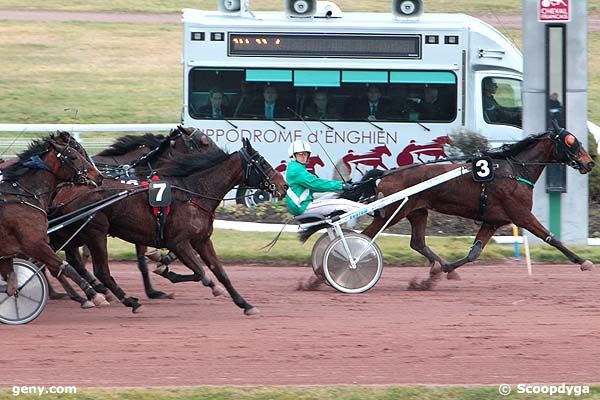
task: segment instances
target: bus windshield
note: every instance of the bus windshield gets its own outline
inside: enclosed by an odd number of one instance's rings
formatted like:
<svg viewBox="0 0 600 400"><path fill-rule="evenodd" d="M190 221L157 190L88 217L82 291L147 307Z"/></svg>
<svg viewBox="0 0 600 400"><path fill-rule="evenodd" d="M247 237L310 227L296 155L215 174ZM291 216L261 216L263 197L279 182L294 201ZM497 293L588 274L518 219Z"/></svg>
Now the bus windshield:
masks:
<svg viewBox="0 0 600 400"><path fill-rule="evenodd" d="M451 71L307 69L214 68L195 67L189 71L189 113L193 119L247 119L266 120L270 119L293 120L297 119L339 121L427 122L452 122L457 116L457 79L455 73Z"/></svg>

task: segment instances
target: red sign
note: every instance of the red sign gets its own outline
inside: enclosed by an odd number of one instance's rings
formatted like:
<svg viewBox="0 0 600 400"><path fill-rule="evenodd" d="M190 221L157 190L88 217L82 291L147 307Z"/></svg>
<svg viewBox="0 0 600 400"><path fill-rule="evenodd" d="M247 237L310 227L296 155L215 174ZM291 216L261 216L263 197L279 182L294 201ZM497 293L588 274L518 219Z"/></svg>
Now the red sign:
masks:
<svg viewBox="0 0 600 400"><path fill-rule="evenodd" d="M565 22L570 21L570 7L569 0L538 0L539 7L538 18L539 22Z"/></svg>

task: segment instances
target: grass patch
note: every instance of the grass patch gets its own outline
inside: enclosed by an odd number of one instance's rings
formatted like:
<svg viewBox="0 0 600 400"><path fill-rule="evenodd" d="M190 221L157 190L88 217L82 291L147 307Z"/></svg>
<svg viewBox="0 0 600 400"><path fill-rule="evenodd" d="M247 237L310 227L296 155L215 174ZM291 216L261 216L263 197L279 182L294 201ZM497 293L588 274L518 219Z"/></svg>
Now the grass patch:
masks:
<svg viewBox="0 0 600 400"><path fill-rule="evenodd" d="M0 121L7 123L169 123L179 121L182 99L181 24L146 25L67 22L62 23L0 21L0 52L5 60L10 60L10 68L5 68L0 77ZM600 64L600 32L589 32L589 119L600 123L600 70L593 67ZM518 30L503 30L498 27L520 47L522 33ZM4 133L0 137L13 137L14 133Z"/></svg>
<svg viewBox="0 0 600 400"><path fill-rule="evenodd" d="M295 400L451 400L457 399L464 400L483 400L502 399L506 398L499 395L497 386L477 387L457 387L391 386L376 387L358 386L332 386L314 387L259 387L237 388L227 387L219 388L207 387L188 389L145 389L131 390L107 389L103 390L93 389L80 389L77 395L43 395L44 399L54 400L63 399L94 400L98 399L115 400L119 399L130 400L170 399L185 400ZM547 399L549 395L538 395L514 394L518 399L529 400ZM600 387L591 387L589 395L582 395L587 400L600 399ZM0 400L15 398L10 391L0 391ZM572 398L565 395L553 395L551 399L564 400ZM36 395L23 395L18 399L31 399L40 398Z"/></svg>
<svg viewBox="0 0 600 400"><path fill-rule="evenodd" d="M277 233L251 232L243 232L228 230L216 229L213 234L212 239L218 255L222 261L229 263L275 263L280 266L305 265L309 263L313 244L321 234L316 234L304 245L299 242L295 233L284 233L275 247L269 252L260 248L271 241ZM409 237L383 236L376 240L384 255L384 262L388 265L426 265L427 260L409 247ZM427 242L431 249L445 259L454 260L465 257L474 239L465 237L428 237ZM556 263L570 263L558 250L544 244L537 246L531 246L531 256L534 261ZM510 259L514 254L513 246L490 243L485 249L480 258L483 262L500 262ZM115 260L135 260L135 249L133 245L114 238L109 238L109 256ZM600 262L600 248L588 246L572 249L582 257L593 261ZM522 246L520 254L524 257ZM235 242L235 246L230 245Z"/></svg>
<svg viewBox="0 0 600 400"><path fill-rule="evenodd" d="M67 3L60 0L31 0L25 3L19 0L3 0L0 8L9 9L44 9L78 11L108 11L131 12L175 13L184 8L197 8L207 10L216 10L216 0L199 0L192 2L186 0L166 1L152 0L148 1L136 0L115 0L108 2L76 0ZM522 9L522 0L507 0L503 2L501 12L493 4L486 0L426 0L425 5L426 12L453 12L474 13L520 13ZM335 0L343 11L369 11L386 12L391 10L391 1L371 0ZM282 0L263 0L259 1L253 0L251 6L253 10L283 10L283 4ZM599 8L590 4L590 9Z"/></svg>

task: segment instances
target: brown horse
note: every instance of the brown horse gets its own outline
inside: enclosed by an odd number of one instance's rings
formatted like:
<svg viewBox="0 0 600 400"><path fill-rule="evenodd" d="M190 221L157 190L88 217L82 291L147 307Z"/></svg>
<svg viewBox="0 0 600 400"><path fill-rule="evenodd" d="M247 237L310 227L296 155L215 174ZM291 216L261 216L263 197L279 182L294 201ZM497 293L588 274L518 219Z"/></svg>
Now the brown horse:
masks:
<svg viewBox="0 0 600 400"><path fill-rule="evenodd" d="M190 155L201 156L213 151L222 152L218 146L207 136L195 129L179 127L167 136L147 134L142 136L126 136L119 139L108 149L102 152L105 162L109 156L122 161L127 160L128 166L111 166L107 164L101 164L100 168L112 179L105 179L102 189L94 191L93 199L98 200L107 197L119 191L131 189L133 187L120 182L143 181L156 168L163 166L167 161L171 161L186 154ZM107 290L93 275L89 274L85 268L85 262L78 249L81 244L79 240L74 240L65 247L66 260L100 293L106 294ZM74 210L69 204L90 190L74 186L64 186L56 195L53 205L52 217L56 218ZM146 293L149 298L171 298L174 296L152 288L144 255L147 249L146 245L136 245L136 251L139 269L142 275ZM89 303L75 292L64 279L59 280L71 299L78 302L85 308L90 307ZM69 230L50 235L51 243L54 248L58 248L71 236L66 234ZM139 156L135 159L131 159L126 156L131 153ZM143 149L141 156L139 149Z"/></svg>
<svg viewBox="0 0 600 400"><path fill-rule="evenodd" d="M466 263L476 260L497 229L511 222L527 230L562 252L570 261L581 265L582 270L590 270L593 264L589 260L584 260L568 249L545 228L531 212L533 201L533 186L548 163L566 163L583 174L590 172L595 164L590 156L573 134L557 126L551 131L528 137L516 143L486 153L496 165L493 181L483 183L475 182L470 173L411 196L406 204L390 222L390 226L407 217L412 227L410 247L429 259L432 278L442 272L451 272ZM429 208L442 213L481 221L482 225L467 256L455 262L447 263L431 250L425 243L425 231ZM416 165L398 168L385 173L377 188L381 196L387 196L456 168L465 164L436 164L430 165ZM381 229L398 207L398 201L382 209L363 233L372 237ZM302 234L302 239L306 240L311 232ZM426 281L425 286L416 288L427 288L430 282ZM436 260L441 267L435 266Z"/></svg>
<svg viewBox="0 0 600 400"><path fill-rule="evenodd" d="M218 289L203 271L200 260L204 261L230 294L235 304L242 308L247 316L258 311L244 300L232 285L215 253L210 237L213 229L214 212L225 194L235 186L243 183L249 186L267 190L280 197L285 195L286 185L284 179L251 146L245 139L243 148L230 156L222 151L212 152L203 157L190 154L171 161L170 165L155 170L161 177L172 185L172 197L171 212L164 226L164 238L161 238L156 228L156 220L148 203L148 192L135 194L102 210L80 233L76 239L88 245L92 255L95 275L127 306L136 311L140 306L136 298L128 297L111 276L107 261L106 234L134 243L167 248L195 273L183 276L173 273L164 267L161 274L173 282L190 281L200 281L206 286L213 288L213 294L218 295ZM71 202L63 211L67 212L99 199L97 193L84 193Z"/></svg>
<svg viewBox="0 0 600 400"><path fill-rule="evenodd" d="M33 141L29 148L18 155L18 160L2 170L3 180L0 184L0 238L0 272L8 284L7 295L12 296L19 292L12 269L12 261L14 257L32 258L45 264L54 276L63 274L69 277L83 289L89 299L97 305L107 304L103 296L97 293L71 266L60 259L48 244L46 211L57 186L60 182L73 182L80 185L100 185L103 177L90 161L84 149L66 132L58 132L46 138Z"/></svg>

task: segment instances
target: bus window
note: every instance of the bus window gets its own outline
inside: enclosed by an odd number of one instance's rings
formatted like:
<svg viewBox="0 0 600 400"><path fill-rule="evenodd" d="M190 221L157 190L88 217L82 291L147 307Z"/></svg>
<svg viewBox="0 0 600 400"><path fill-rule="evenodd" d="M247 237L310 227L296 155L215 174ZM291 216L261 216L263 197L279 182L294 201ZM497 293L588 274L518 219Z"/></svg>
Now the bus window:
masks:
<svg viewBox="0 0 600 400"><path fill-rule="evenodd" d="M220 93L222 97L222 103L223 109L228 111L222 114L221 118L232 118L240 93L240 86L243 79L244 70L240 69L212 69L196 68L190 71L189 100L189 108L190 116L195 119L208 118L212 118L212 113L206 111L212 108L211 98L216 93Z"/></svg>
<svg viewBox="0 0 600 400"><path fill-rule="evenodd" d="M518 127L522 127L522 107L521 84L520 80L505 78L494 78L488 77L483 79L482 84L482 107L484 120L488 123L493 124L509 125Z"/></svg>
<svg viewBox="0 0 600 400"><path fill-rule="evenodd" d="M429 122L451 122L457 117L457 80L454 73L443 71L397 71L373 70L263 69L258 68L238 69L219 69L195 68L190 73L190 115L196 119L206 117L211 101L208 95L218 89L223 93L223 108L229 111L226 118L253 119L296 119L300 117L311 120L348 121L377 121L400 122L418 121Z"/></svg>

